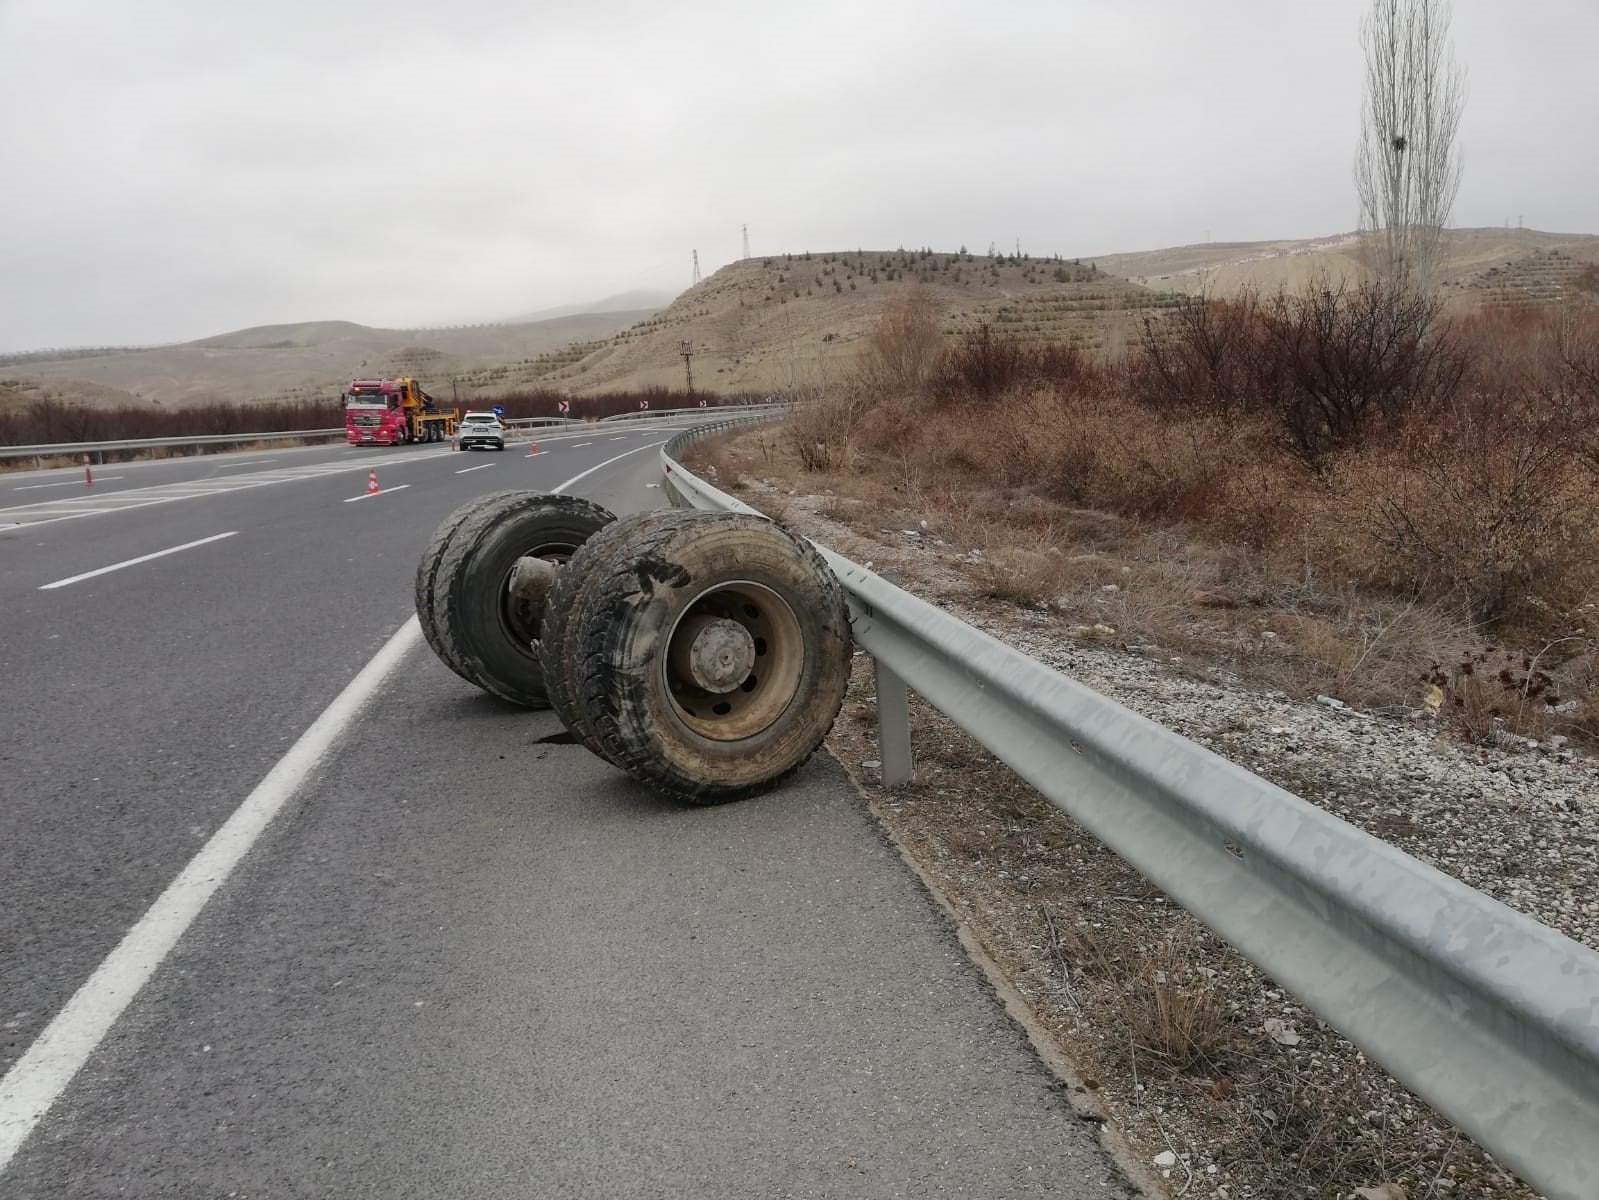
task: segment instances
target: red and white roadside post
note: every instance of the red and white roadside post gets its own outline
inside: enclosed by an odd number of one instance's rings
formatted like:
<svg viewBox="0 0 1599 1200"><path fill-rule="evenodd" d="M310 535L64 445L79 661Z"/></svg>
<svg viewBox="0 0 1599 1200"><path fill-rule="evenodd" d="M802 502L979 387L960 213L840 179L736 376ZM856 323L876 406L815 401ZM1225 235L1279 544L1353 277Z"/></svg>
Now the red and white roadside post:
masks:
<svg viewBox="0 0 1599 1200"><path fill-rule="evenodd" d="M92 486L93 482L90 456L87 452L82 455L82 460L85 472L85 478L86 486Z"/></svg>

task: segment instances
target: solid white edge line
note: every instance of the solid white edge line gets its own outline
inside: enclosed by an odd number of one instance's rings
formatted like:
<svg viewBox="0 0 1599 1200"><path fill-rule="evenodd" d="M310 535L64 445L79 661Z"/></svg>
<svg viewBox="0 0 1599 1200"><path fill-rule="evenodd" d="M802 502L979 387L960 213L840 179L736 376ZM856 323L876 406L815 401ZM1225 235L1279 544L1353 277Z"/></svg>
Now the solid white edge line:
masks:
<svg viewBox="0 0 1599 1200"><path fill-rule="evenodd" d="M238 531L229 531L131 559L40 586L38 590L49 590L58 588L195 547L235 536Z"/></svg>
<svg viewBox="0 0 1599 1200"><path fill-rule="evenodd" d="M365 493L342 501L348 503L368 499L372 497L408 488L412 485L407 484L403 484L380 489L379 491Z"/></svg>
<svg viewBox="0 0 1599 1200"><path fill-rule="evenodd" d="M598 464L582 472L552 489L552 493L559 494L572 485L601 469L621 459L650 448L664 444L667 439L647 444L617 455Z"/></svg>
<svg viewBox="0 0 1599 1200"><path fill-rule="evenodd" d="M169 886L0 1081L0 1173L13 1156L216 891L419 639L421 627L413 614L302 735Z"/></svg>
<svg viewBox="0 0 1599 1200"><path fill-rule="evenodd" d="M413 614L322 713L154 903L0 1081L0 1174L22 1145L210 899L365 706L421 637L419 622ZM614 456L553 488L559 494L592 473L633 454L665 443L663 439Z"/></svg>

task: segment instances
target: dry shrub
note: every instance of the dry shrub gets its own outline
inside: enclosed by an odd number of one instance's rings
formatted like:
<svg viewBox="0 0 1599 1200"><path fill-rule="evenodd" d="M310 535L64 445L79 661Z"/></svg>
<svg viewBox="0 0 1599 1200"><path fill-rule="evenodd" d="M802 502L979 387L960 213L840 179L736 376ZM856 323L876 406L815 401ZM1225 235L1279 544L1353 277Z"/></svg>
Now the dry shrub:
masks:
<svg viewBox="0 0 1599 1200"><path fill-rule="evenodd" d="M1599 594L1599 524L1595 520L1599 472L1576 451L1581 442L1561 417L1524 392L1521 396L1473 397L1445 410L1413 415L1391 439L1373 444L1339 462L1330 473L1323 515L1344 566L1356 575L1386 587L1436 596L1457 596L1486 621L1506 621L1536 632L1569 630L1576 609Z"/></svg>
<svg viewBox="0 0 1599 1200"><path fill-rule="evenodd" d="M935 370L942 349L941 310L933 290L921 284L913 284L887 303L874 323L861 364L861 380L870 390L885 395L905 396L919 394Z"/></svg>
<svg viewBox="0 0 1599 1200"><path fill-rule="evenodd" d="M1005 395L1049 384L1071 384L1089 372L1084 356L1073 345L1055 342L1026 342L996 334L985 322L944 355L932 386L933 397L941 401L963 403L991 401Z"/></svg>
<svg viewBox="0 0 1599 1200"><path fill-rule="evenodd" d="M1024 605L1035 605L1053 600L1061 590L1065 556L1057 546L1047 544L1030 546L1008 541L995 545L990 538L990 547L984 559L973 567L972 573L982 596Z"/></svg>
<svg viewBox="0 0 1599 1200"><path fill-rule="evenodd" d="M1134 396L1153 408L1216 414L1243 412L1269 415L1283 447L1302 462L1317 467L1330 453L1359 444L1373 429L1454 391L1468 365L1467 342L1434 336L1441 311L1437 301L1375 283L1354 287L1322 280L1297 294L1281 292L1265 300L1252 293L1224 301L1200 294L1178 306L1161 326L1146 324L1143 359L1128 374Z"/></svg>
<svg viewBox="0 0 1599 1200"><path fill-rule="evenodd" d="M852 464L856 437L856 428L865 406L863 393L857 388L839 387L831 389L818 389L800 401L785 428L792 449L804 469L809 472L835 472L849 469Z"/></svg>

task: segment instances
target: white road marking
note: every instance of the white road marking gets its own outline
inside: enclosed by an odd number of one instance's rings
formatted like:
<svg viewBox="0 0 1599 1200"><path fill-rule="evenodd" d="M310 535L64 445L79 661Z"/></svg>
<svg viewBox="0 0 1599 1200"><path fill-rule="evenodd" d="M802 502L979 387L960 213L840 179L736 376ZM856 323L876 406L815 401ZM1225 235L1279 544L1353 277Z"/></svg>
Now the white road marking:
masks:
<svg viewBox="0 0 1599 1200"><path fill-rule="evenodd" d="M82 480L69 480L61 482L44 484L28 485L13 488L12 491L33 490L66 486L89 486ZM119 476L101 477L97 482L107 482L124 478Z"/></svg>
<svg viewBox="0 0 1599 1200"><path fill-rule="evenodd" d="M606 460L580 473L553 489L553 493L560 493L570 486L606 466L623 458L655 446L663 445L667 439L647 444L625 452Z"/></svg>
<svg viewBox="0 0 1599 1200"><path fill-rule="evenodd" d="M279 461L274 456L274 458L251 460L247 460L240 462L233 462L219 463L215 464L213 469L228 469L234 467Z"/></svg>
<svg viewBox="0 0 1599 1200"><path fill-rule="evenodd" d="M478 466L470 467L455 471L455 473L460 474L485 469L497 465L494 463L486 463Z"/></svg>
<svg viewBox="0 0 1599 1200"><path fill-rule="evenodd" d="M611 441L625 440L625 436L618 436L607 439Z"/></svg>
<svg viewBox="0 0 1599 1200"><path fill-rule="evenodd" d="M216 891L421 637L414 615L408 619L287 752L140 919L0 1081L0 1173L8 1163Z"/></svg>
<svg viewBox="0 0 1599 1200"><path fill-rule="evenodd" d="M0 1174L203 908L332 747L337 743L420 638L420 624L412 615L307 730L169 886L0 1081ZM558 494L607 465L648 448L664 444L664 440L629 450L590 468L551 489Z"/></svg>
<svg viewBox="0 0 1599 1200"><path fill-rule="evenodd" d="M347 499L343 502L347 503L365 500L377 496L408 488L412 485L404 484L380 489L378 492L369 492Z"/></svg>
<svg viewBox="0 0 1599 1200"><path fill-rule="evenodd" d="M592 442L584 442L582 443L576 443L573 448L579 448L587 446L592 444Z"/></svg>
<svg viewBox="0 0 1599 1200"><path fill-rule="evenodd" d="M235 536L238 531L231 531L183 544L43 585L37 590L51 590L169 555L195 547Z"/></svg>

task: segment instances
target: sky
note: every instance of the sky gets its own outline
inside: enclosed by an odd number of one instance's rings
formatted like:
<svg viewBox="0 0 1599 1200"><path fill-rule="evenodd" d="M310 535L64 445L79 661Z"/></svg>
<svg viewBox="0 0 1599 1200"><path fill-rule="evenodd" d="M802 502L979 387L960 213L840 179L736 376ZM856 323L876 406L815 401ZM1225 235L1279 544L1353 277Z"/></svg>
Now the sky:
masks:
<svg viewBox="0 0 1599 1200"><path fill-rule="evenodd" d="M1356 227L1352 171L1363 69L1357 30L1370 0L838 0L783 4L695 0L281 0L250 4L188 0L0 0L0 350L177 342L260 324L339 319L400 328L493 321L640 288L677 292L691 283L693 250L705 274L740 257L745 224L753 254L924 246L1087 256L1201 242L1326 236ZM1465 174L1451 223L1599 234L1598 0L1454 0L1453 45L1470 83L1460 137Z"/></svg>

